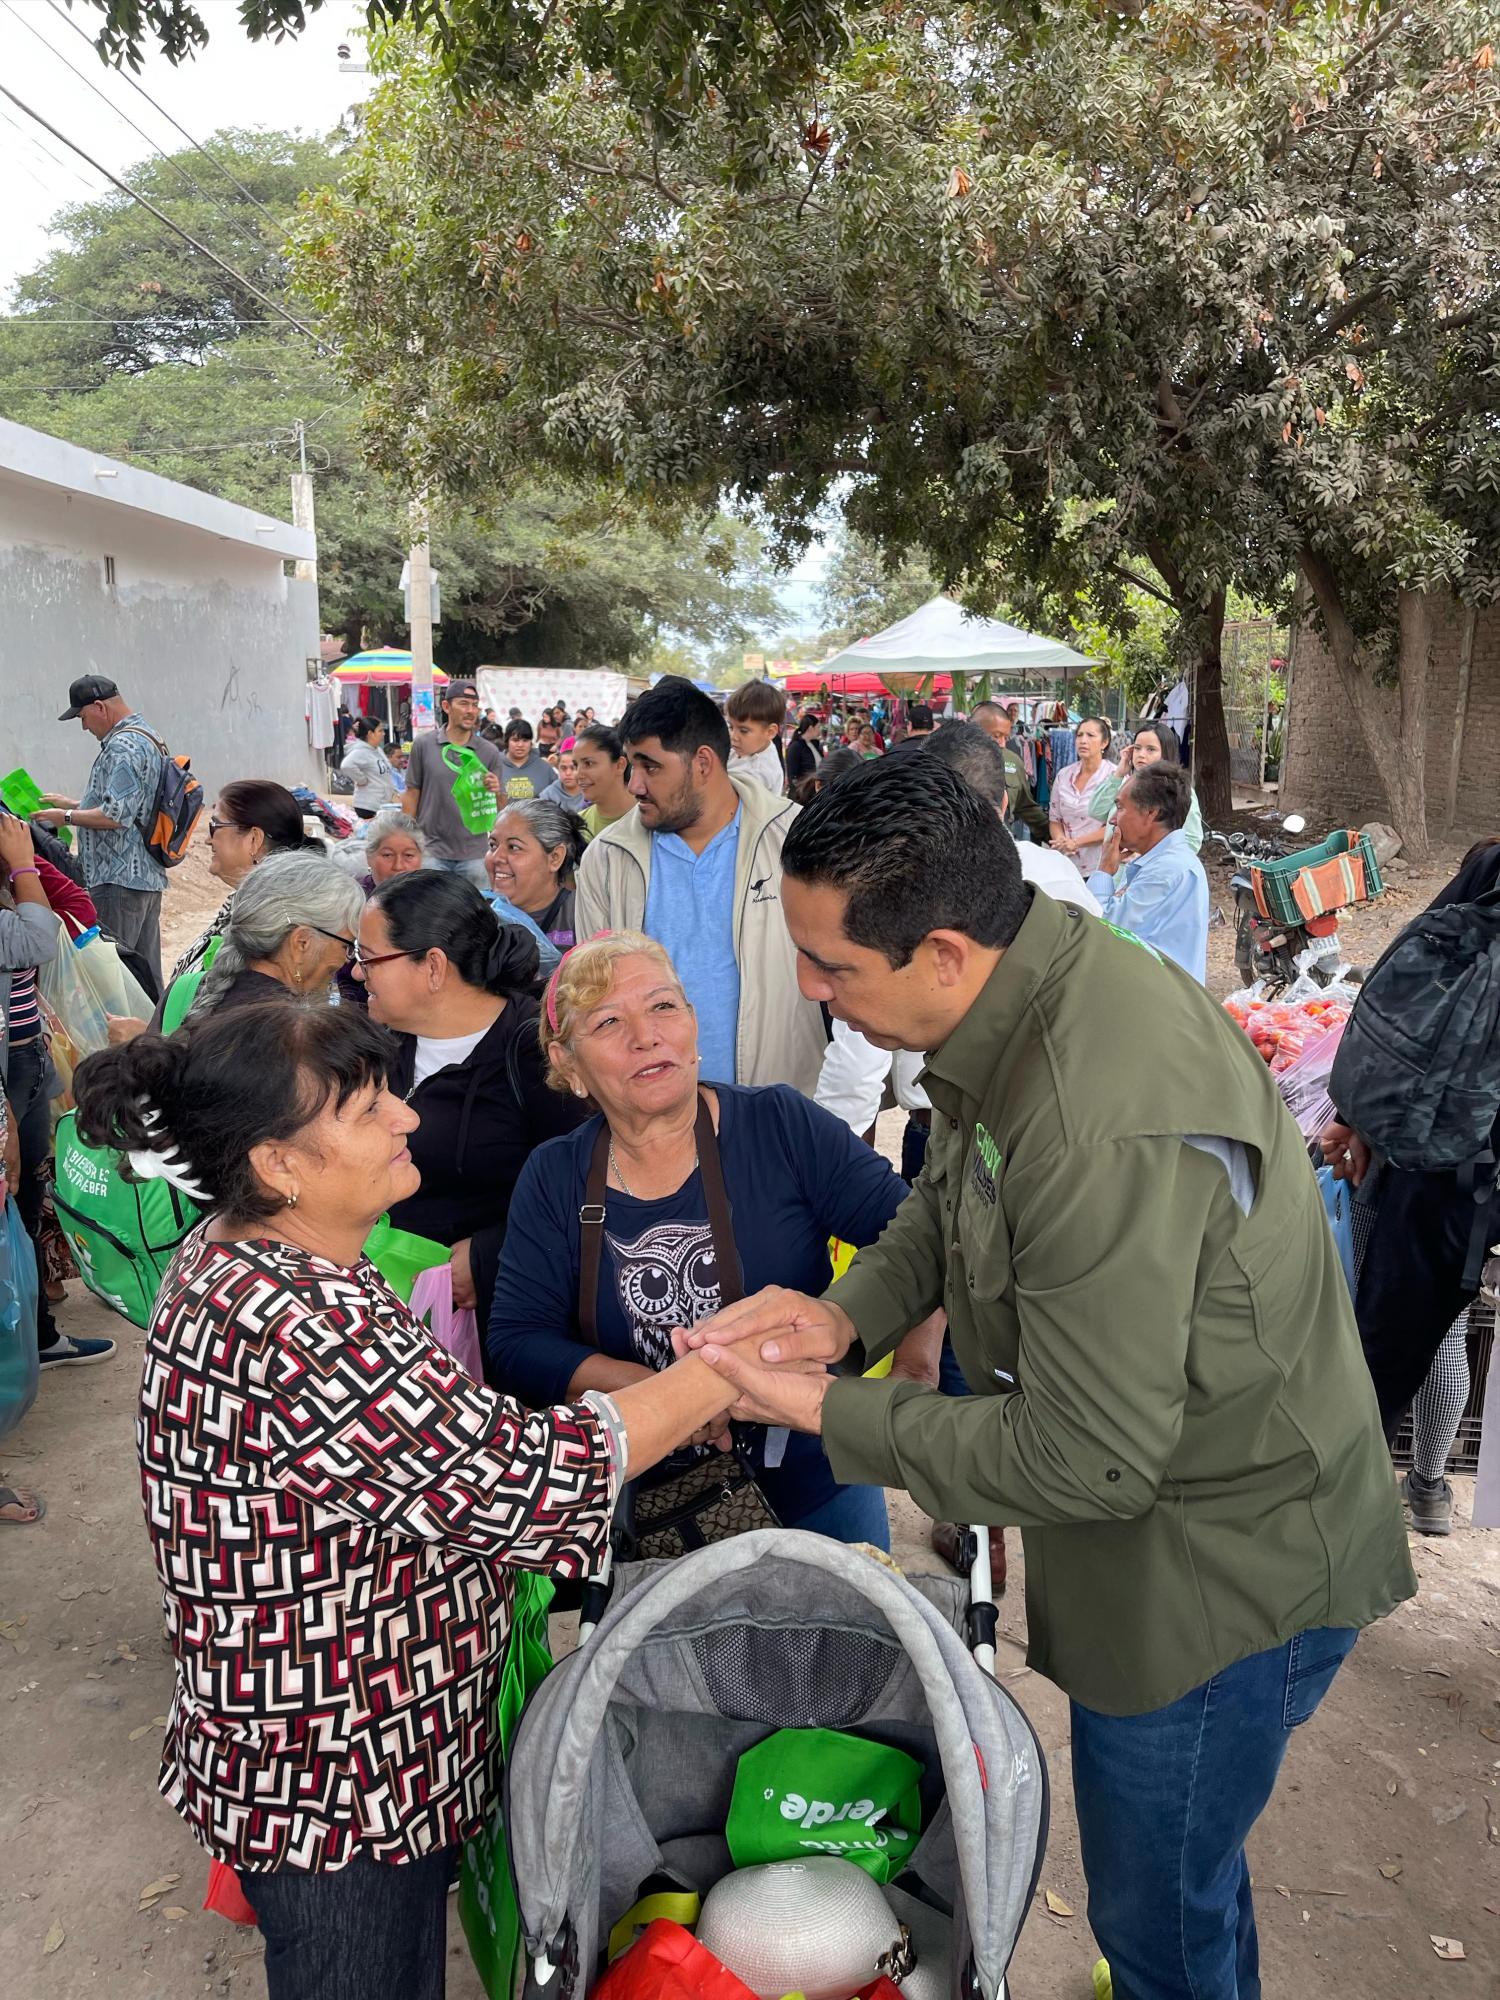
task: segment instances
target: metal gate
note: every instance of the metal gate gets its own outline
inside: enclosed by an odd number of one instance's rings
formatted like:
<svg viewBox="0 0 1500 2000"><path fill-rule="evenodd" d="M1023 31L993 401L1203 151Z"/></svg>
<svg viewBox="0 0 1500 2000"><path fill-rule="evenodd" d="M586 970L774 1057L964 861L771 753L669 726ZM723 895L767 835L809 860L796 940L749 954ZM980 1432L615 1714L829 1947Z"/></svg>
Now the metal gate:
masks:
<svg viewBox="0 0 1500 2000"><path fill-rule="evenodd" d="M1224 710L1230 750L1231 778L1235 784L1256 789L1279 778L1285 699L1285 669L1288 637L1287 628L1268 619L1226 622L1222 648Z"/></svg>

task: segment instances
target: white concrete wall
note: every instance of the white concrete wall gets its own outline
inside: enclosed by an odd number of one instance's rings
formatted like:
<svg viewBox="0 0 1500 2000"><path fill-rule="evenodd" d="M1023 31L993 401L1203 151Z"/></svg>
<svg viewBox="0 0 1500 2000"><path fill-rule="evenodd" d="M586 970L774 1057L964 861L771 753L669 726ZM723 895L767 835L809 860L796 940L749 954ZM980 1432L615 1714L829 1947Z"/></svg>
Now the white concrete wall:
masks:
<svg viewBox="0 0 1500 2000"><path fill-rule="evenodd" d="M187 753L210 796L224 780L253 776L320 784L321 759L308 749L303 708L306 662L320 650L316 584L287 578L280 555L82 494L65 492L0 468L0 772L23 764L44 788L77 795L98 747L78 723L58 724L70 680L88 672L106 673L178 753ZM114 587L105 585L105 555L114 557Z"/></svg>

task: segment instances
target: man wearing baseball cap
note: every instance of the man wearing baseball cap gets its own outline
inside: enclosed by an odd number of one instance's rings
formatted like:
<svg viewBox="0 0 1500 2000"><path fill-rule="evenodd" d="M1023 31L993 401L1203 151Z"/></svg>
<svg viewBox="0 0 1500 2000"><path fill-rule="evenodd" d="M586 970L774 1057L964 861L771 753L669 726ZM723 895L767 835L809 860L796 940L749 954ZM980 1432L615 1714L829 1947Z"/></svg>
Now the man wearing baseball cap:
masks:
<svg viewBox="0 0 1500 2000"><path fill-rule="evenodd" d="M44 794L47 808L32 816L38 823L78 828L78 853L92 899L103 923L118 943L142 957L160 982L160 907L167 874L149 850L140 827L150 819L166 751L154 728L129 707L112 678L91 674L73 680L60 721L76 720L100 744L81 801L55 793Z"/></svg>
<svg viewBox="0 0 1500 2000"><path fill-rule="evenodd" d="M471 750L487 767L489 788L498 798L504 766L501 754L489 740L477 733L480 709L477 688L471 680L452 680L439 692L445 709L445 727L416 734L407 770L407 787L402 800L403 810L416 820L427 840L427 866L467 875L481 890L488 887L483 864L487 835L471 833L465 825L454 795L454 774L442 758L445 745Z"/></svg>

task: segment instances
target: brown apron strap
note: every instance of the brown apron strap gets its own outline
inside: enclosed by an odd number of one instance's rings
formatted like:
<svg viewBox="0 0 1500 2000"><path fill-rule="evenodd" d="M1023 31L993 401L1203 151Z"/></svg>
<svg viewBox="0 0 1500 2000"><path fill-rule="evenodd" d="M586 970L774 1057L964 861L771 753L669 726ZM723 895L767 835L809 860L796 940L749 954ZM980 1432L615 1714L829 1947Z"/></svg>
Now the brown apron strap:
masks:
<svg viewBox="0 0 1500 2000"><path fill-rule="evenodd" d="M733 1232L732 1213L723 1177L716 1132L706 1097L700 1089L695 1134L701 1175L715 1253L715 1265L719 1283L721 1308L738 1301L742 1295L739 1260Z"/></svg>
<svg viewBox="0 0 1500 2000"><path fill-rule="evenodd" d="M598 1348L597 1305L603 1241L610 1133L607 1120L602 1120L592 1151L583 1205L579 1212L581 1257L578 1308L578 1321L581 1338L591 1347Z"/></svg>
<svg viewBox="0 0 1500 2000"><path fill-rule="evenodd" d="M607 1121L602 1123L592 1150L583 1205L580 1210L580 1273L578 1303L578 1324L581 1340L598 1349L597 1303L602 1258L610 1137ZM712 1116L701 1089L694 1131L723 1307L742 1298L740 1266L734 1239L732 1219Z"/></svg>

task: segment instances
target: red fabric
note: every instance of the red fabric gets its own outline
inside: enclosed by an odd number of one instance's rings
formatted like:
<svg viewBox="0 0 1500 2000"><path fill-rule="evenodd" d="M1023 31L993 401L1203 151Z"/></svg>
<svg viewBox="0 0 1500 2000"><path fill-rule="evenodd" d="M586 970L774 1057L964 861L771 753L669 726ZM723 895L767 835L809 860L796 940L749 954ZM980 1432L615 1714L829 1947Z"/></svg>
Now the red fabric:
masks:
<svg viewBox="0 0 1500 2000"><path fill-rule="evenodd" d="M70 934L76 936L96 925L99 921L96 909L86 890L74 882L51 862L37 854L36 862L43 891L51 908L66 924Z"/></svg>
<svg viewBox="0 0 1500 2000"><path fill-rule="evenodd" d="M652 1920L638 1940L612 1964L592 1990L591 2000L755 2000L748 1987L723 1965L682 1926L665 1919Z"/></svg>
<svg viewBox="0 0 1500 2000"><path fill-rule="evenodd" d="M245 1897L236 1871L220 1860L212 1859L210 1863L203 1908L237 1924L253 1926L257 1924L256 1913Z"/></svg>

